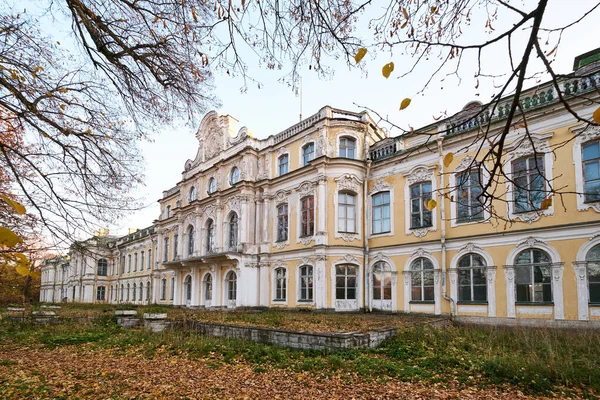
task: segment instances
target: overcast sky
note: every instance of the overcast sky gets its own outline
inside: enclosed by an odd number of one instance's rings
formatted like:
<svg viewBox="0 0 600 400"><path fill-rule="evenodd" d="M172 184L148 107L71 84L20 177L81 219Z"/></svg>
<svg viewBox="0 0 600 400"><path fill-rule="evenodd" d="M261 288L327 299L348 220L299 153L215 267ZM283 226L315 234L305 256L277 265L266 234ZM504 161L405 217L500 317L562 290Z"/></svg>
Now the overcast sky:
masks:
<svg viewBox="0 0 600 400"><path fill-rule="evenodd" d="M436 59L431 59L419 70L404 78L398 78L411 62L397 50L393 56L386 52L374 54L371 50L363 61L365 69L349 68L343 61L327 60L335 73L329 78L320 78L306 68L302 69L302 113L304 117L312 115L325 105L355 111L362 111L356 104L375 110L401 126L418 128L434 121L434 117L445 111L451 116L471 100L488 101L495 91L494 84L501 81L481 81L478 89L473 74L475 63L472 58L465 58L460 82L456 76L434 81L424 94L417 95L433 69L438 65ZM300 99L289 86L279 82L283 72L262 69L248 55L249 73L262 84L260 89L254 83L243 93L239 90L243 85L242 79L219 72L215 72L216 94L223 105L216 112L232 115L240 121L239 128L246 126L252 130L257 138L265 138L299 122ZM195 135L198 124L160 132L153 142L141 144L146 164L146 186L137 193L147 207L128 218L119 226L111 227L111 234L126 234L128 228L142 228L150 225L159 215L158 199L162 196L162 191L170 188L180 181L185 161L195 157L198 145ZM563 35L554 66L558 73L570 73L574 57L598 47L600 10ZM577 0L551 0L543 24L547 28L561 26L581 16L583 11L592 7L597 1ZM505 42L502 47L483 54L487 69L496 73L509 73ZM467 41L480 42L488 38L481 26L472 26L465 36ZM388 80L381 75L381 66L393 60L397 67ZM512 15L504 13L495 27L497 33L503 26L510 26L513 22ZM399 111L400 101L407 96L413 99L409 109ZM552 40L547 50L552 50ZM527 86L535 85L532 80ZM391 136L399 134L392 131ZM513 2L516 6L522 2Z"/></svg>

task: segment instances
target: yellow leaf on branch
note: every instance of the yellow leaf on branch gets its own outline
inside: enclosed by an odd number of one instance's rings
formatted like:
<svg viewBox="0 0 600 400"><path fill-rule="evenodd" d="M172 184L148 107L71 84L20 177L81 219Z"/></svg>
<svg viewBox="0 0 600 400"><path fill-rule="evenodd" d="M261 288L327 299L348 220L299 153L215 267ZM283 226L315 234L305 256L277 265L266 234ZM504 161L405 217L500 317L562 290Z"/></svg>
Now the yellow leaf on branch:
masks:
<svg viewBox="0 0 600 400"><path fill-rule="evenodd" d="M0 245L7 246L5 247L11 248L15 246L15 245L23 242L23 239L8 228L4 227L0 227Z"/></svg>
<svg viewBox="0 0 600 400"><path fill-rule="evenodd" d="M0 195L0 199L1 199L5 202L16 212L21 215L25 214L26 210L25 207L16 201L11 199L4 195Z"/></svg>
<svg viewBox="0 0 600 400"><path fill-rule="evenodd" d="M553 198L549 197L542 200L540 207L541 210L545 210L549 208L552 204L552 199Z"/></svg>
<svg viewBox="0 0 600 400"><path fill-rule="evenodd" d="M425 207L428 211L432 211L437 205L437 202L435 200L431 199L425 203Z"/></svg>
<svg viewBox="0 0 600 400"><path fill-rule="evenodd" d="M357 52L354 57L357 64L363 59L367 52L367 49L365 48L359 48Z"/></svg>
<svg viewBox="0 0 600 400"><path fill-rule="evenodd" d="M400 110L403 110L409 106L411 102L411 100L410 98L406 98L404 99L403 99L400 105Z"/></svg>
<svg viewBox="0 0 600 400"><path fill-rule="evenodd" d="M593 114L593 120L598 124L600 124L600 107L598 108L597 108Z"/></svg>
<svg viewBox="0 0 600 400"><path fill-rule="evenodd" d="M394 69L394 63L392 62L389 63L383 66L382 70L382 74L385 78L389 78L389 77L391 73Z"/></svg>
<svg viewBox="0 0 600 400"><path fill-rule="evenodd" d="M454 158L453 154L454 153L450 152L444 157L443 162L443 163L445 167L449 167L452 162Z"/></svg>

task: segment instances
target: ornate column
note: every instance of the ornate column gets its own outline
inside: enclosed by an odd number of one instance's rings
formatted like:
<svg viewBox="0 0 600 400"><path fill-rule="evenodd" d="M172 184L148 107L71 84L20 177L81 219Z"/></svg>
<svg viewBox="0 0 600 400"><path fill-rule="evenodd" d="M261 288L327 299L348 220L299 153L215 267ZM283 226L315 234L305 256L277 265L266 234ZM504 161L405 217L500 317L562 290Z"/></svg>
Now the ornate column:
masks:
<svg viewBox="0 0 600 400"><path fill-rule="evenodd" d="M239 221L240 226L239 227L239 237L238 241L240 245L244 244L249 243L249 231L251 216L249 212L249 206L248 202L249 202L248 196L244 196L240 199L241 205L240 207L241 209Z"/></svg>
<svg viewBox="0 0 600 400"><path fill-rule="evenodd" d="M441 313L441 271L439 270L434 270L434 300L435 302L434 311L436 315L440 315Z"/></svg>
<svg viewBox="0 0 600 400"><path fill-rule="evenodd" d="M411 271L403 271L402 274L403 274L404 286L404 312L409 314L410 310L411 288L411 280L412 276Z"/></svg>
<svg viewBox="0 0 600 400"><path fill-rule="evenodd" d="M202 235L201 218L200 213L197 213L195 217L195 228L194 247L193 256L200 256L202 247Z"/></svg>
<svg viewBox="0 0 600 400"><path fill-rule="evenodd" d="M224 246L223 237L224 233L223 224L223 206L218 199L216 206L215 213L216 217L215 226L214 249L215 252L219 252L224 250Z"/></svg>
<svg viewBox="0 0 600 400"><path fill-rule="evenodd" d="M589 320L589 309L588 305L589 301L588 294L587 271L587 262L573 262L574 269L577 286L578 312L578 320Z"/></svg>
<svg viewBox="0 0 600 400"><path fill-rule="evenodd" d="M266 221L263 215L264 205L264 199L260 194L257 198L255 213L257 214L255 219L259 225L256 230L257 237L254 238L254 243L260 245L263 239L263 228L266 224Z"/></svg>
<svg viewBox="0 0 600 400"><path fill-rule="evenodd" d="M451 268L447 271L449 271L450 289L450 296L454 301L456 305L458 301L458 270L455 268ZM458 306L456 306L456 313L458 316Z"/></svg>
<svg viewBox="0 0 600 400"><path fill-rule="evenodd" d="M181 305L181 294L180 275L181 275L180 271L178 269L174 270L174 289L173 306L177 306Z"/></svg>
<svg viewBox="0 0 600 400"><path fill-rule="evenodd" d="M269 298L273 292L271 285L275 285L275 281L270 281L269 276L271 272L269 263L261 263L257 265L257 273L259 281L260 293L258 294L259 298L259 306L263 307L267 307L269 304Z"/></svg>
<svg viewBox="0 0 600 400"><path fill-rule="evenodd" d="M515 281L514 283L515 275L515 270L514 266L510 265L504 265L505 278L506 294L507 316L509 318L516 318L515 301Z"/></svg>
<svg viewBox="0 0 600 400"><path fill-rule="evenodd" d="M554 307L554 318L560 320L564 319L564 307L563 284L563 279L564 263L554 263L552 266L552 287Z"/></svg>
<svg viewBox="0 0 600 400"><path fill-rule="evenodd" d="M326 187L327 181L324 176L321 176L316 179L318 179L317 200L316 204L317 216L317 222L315 242L317 245L321 244L326 245L328 237L327 236L326 215L327 205L328 207L327 200Z"/></svg>
<svg viewBox="0 0 600 400"><path fill-rule="evenodd" d="M271 233L270 225L273 221L273 198L270 196L264 198L264 199L262 224L262 230L261 239L263 244L270 244L271 240L270 231Z"/></svg>
<svg viewBox="0 0 600 400"><path fill-rule="evenodd" d="M495 288L496 266L490 266L486 268L487 288L488 310L488 317L496 317L496 299L495 292L496 292Z"/></svg>
<svg viewBox="0 0 600 400"><path fill-rule="evenodd" d="M315 291L314 295L315 307L318 309L322 309L327 307L326 300L326 284L325 280L326 272L326 255L317 255L315 258L315 264L314 287Z"/></svg>
<svg viewBox="0 0 600 400"><path fill-rule="evenodd" d="M213 276L214 276L213 287L213 296L211 306L215 307L216 306L221 306L224 304L222 296L222 291L223 283L221 267L215 267L211 267L211 271L214 271Z"/></svg>
<svg viewBox="0 0 600 400"><path fill-rule="evenodd" d="M192 291L191 306L199 306L199 299L200 273L200 268L198 267L192 267Z"/></svg>

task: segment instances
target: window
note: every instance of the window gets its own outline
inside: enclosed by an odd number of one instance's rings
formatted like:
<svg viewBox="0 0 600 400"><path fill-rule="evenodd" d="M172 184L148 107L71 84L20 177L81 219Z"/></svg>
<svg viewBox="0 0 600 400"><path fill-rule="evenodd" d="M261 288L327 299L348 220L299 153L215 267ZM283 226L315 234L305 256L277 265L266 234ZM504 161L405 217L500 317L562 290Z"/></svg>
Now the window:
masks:
<svg viewBox="0 0 600 400"><path fill-rule="evenodd" d="M356 233L356 195L349 193L338 193L338 231L341 232Z"/></svg>
<svg viewBox="0 0 600 400"><path fill-rule="evenodd" d="M136 302L136 285L134 282L133 286L132 297L132 301Z"/></svg>
<svg viewBox="0 0 600 400"><path fill-rule="evenodd" d="M171 207L172 206L168 205L166 207L166 218L169 218L171 215Z"/></svg>
<svg viewBox="0 0 600 400"><path fill-rule="evenodd" d="M239 182L240 176L240 172L239 168L235 167L232 168L230 175L230 184L233 185L234 185Z"/></svg>
<svg viewBox="0 0 600 400"><path fill-rule="evenodd" d="M195 186L192 186L189 191L189 194L188 199L189 203L193 202L197 197L196 190Z"/></svg>
<svg viewBox="0 0 600 400"><path fill-rule="evenodd" d="M208 185L208 194L211 194L215 192L216 190L216 182L215 178L210 178Z"/></svg>
<svg viewBox="0 0 600 400"><path fill-rule="evenodd" d="M356 300L356 284L357 270L356 266L350 265L340 265L336 267L336 300Z"/></svg>
<svg viewBox="0 0 600 400"><path fill-rule="evenodd" d="M100 276L106 276L108 271L108 263L106 259L99 259L97 263L97 275Z"/></svg>
<svg viewBox="0 0 600 400"><path fill-rule="evenodd" d="M372 197L373 205L373 234L385 233L391 231L390 206L390 192L381 192L376 194Z"/></svg>
<svg viewBox="0 0 600 400"><path fill-rule="evenodd" d="M212 275L208 273L205 277L204 282L204 288L205 300L209 300L208 301L212 300Z"/></svg>
<svg viewBox="0 0 600 400"><path fill-rule="evenodd" d="M515 213L525 212L539 209L542 201L545 197L544 166L543 157L534 157L532 156L519 159L513 162L512 166L514 191Z"/></svg>
<svg viewBox="0 0 600 400"><path fill-rule="evenodd" d="M99 286L98 288L97 286L96 299L98 301L104 301L106 298L106 287L104 286Z"/></svg>
<svg viewBox="0 0 600 400"><path fill-rule="evenodd" d="M286 268L277 268L275 271L275 283L276 287L275 292L275 300L280 301L285 301L287 292L286 288L287 284L286 279Z"/></svg>
<svg viewBox="0 0 600 400"><path fill-rule="evenodd" d="M428 227L432 226L432 212L426 208L426 204L431 200L431 182L421 182L410 187L411 207L411 229L418 228Z"/></svg>
<svg viewBox="0 0 600 400"><path fill-rule="evenodd" d="M193 256L194 250L194 228L191 224L190 226L188 226L187 234L188 244L187 243L188 251L188 257L189 257Z"/></svg>
<svg viewBox="0 0 600 400"><path fill-rule="evenodd" d="M372 284L373 290L373 300L391 300L392 298L391 271L390 273L388 264L384 262L377 262L373 268L373 280Z"/></svg>
<svg viewBox="0 0 600 400"><path fill-rule="evenodd" d="M528 249L521 252L516 256L515 263L515 275L517 302L552 302L551 274L552 276L550 257L544 251L537 249Z"/></svg>
<svg viewBox="0 0 600 400"><path fill-rule="evenodd" d="M135 272L137 271L138 257L138 253L136 253L138 252L134 253L134 264L133 271Z"/></svg>
<svg viewBox="0 0 600 400"><path fill-rule="evenodd" d="M125 256L124 254L121 258L121 274L125 273Z"/></svg>
<svg viewBox="0 0 600 400"><path fill-rule="evenodd" d="M129 301L130 297L130 285L128 282L127 286L126 301Z"/></svg>
<svg viewBox="0 0 600 400"><path fill-rule="evenodd" d="M152 259L151 254L151 249L149 249L147 253L148 253L148 262L147 269L150 270L151 268Z"/></svg>
<svg viewBox="0 0 600 400"><path fill-rule="evenodd" d="M411 301L434 301L434 274L432 262L426 258L417 258L411 265L411 276L412 294Z"/></svg>
<svg viewBox="0 0 600 400"><path fill-rule="evenodd" d="M130 253L128 256L128 271L127 271L128 273L131 272L132 262L132 257Z"/></svg>
<svg viewBox="0 0 600 400"><path fill-rule="evenodd" d="M480 198L482 192L482 188L480 182L480 176L479 171L473 170L461 173L457 178L457 184L458 188L457 193L457 222L468 222L483 219L483 205Z"/></svg>
<svg viewBox="0 0 600 400"><path fill-rule="evenodd" d="M229 301L234 301L236 300L237 290L237 276L235 272L231 271L227 274L226 280L227 284L227 297Z"/></svg>
<svg viewBox="0 0 600 400"><path fill-rule="evenodd" d="M301 237L310 236L314 235L314 196L308 196L301 199Z"/></svg>
<svg viewBox="0 0 600 400"><path fill-rule="evenodd" d="M142 301L143 299L144 288L143 283L140 283L139 288L139 301Z"/></svg>
<svg viewBox="0 0 600 400"><path fill-rule="evenodd" d="M177 259L178 255L178 249L179 243L178 233L174 233L173 238L173 255L174 259Z"/></svg>
<svg viewBox="0 0 600 400"><path fill-rule="evenodd" d="M595 202L600 201L600 141L597 141L585 144L582 149L583 155L582 159L583 161L583 172L584 184L585 202Z"/></svg>
<svg viewBox="0 0 600 400"><path fill-rule="evenodd" d="M236 250L238 243L238 217L236 213L232 213L229 222L229 236L228 241L230 250Z"/></svg>
<svg viewBox="0 0 600 400"><path fill-rule="evenodd" d="M600 303L600 245L596 245L588 252L586 256L587 266L587 273L589 289L589 303L593 303L597 304Z"/></svg>
<svg viewBox="0 0 600 400"><path fill-rule="evenodd" d="M353 159L355 158L356 140L352 138L346 137L342 137L341 139L340 137L339 153L339 157L341 157Z"/></svg>
<svg viewBox="0 0 600 400"><path fill-rule="evenodd" d="M124 299L124 286L122 283L121 287L120 296L120 301L122 302Z"/></svg>
<svg viewBox="0 0 600 400"><path fill-rule="evenodd" d="M184 282L184 288L185 298L186 302L190 302L192 297L192 280L191 276L188 275L185 279Z"/></svg>
<svg viewBox="0 0 600 400"><path fill-rule="evenodd" d="M164 301L165 299L166 301L166 293L167 285L167 281L166 279L162 279L161 282L161 292L160 299Z"/></svg>
<svg viewBox="0 0 600 400"><path fill-rule="evenodd" d="M214 236L215 232L213 220L209 219L207 223L207 227L206 229L207 233L206 248L207 253L213 252L214 250Z"/></svg>
<svg viewBox="0 0 600 400"><path fill-rule="evenodd" d="M300 269L300 301L313 301L313 266L301 266Z"/></svg>
<svg viewBox="0 0 600 400"><path fill-rule="evenodd" d="M288 204L282 204L277 207L277 241L280 242L286 241L288 238Z"/></svg>
<svg viewBox="0 0 600 400"><path fill-rule="evenodd" d="M302 161L302 166L307 166L310 161L314 159L314 143L307 143L302 149L302 155L303 153Z"/></svg>
<svg viewBox="0 0 600 400"><path fill-rule="evenodd" d="M287 154L283 154L285 155L281 155L278 159L278 166L279 176L283 175L288 173L289 169L289 155Z"/></svg>
<svg viewBox="0 0 600 400"><path fill-rule="evenodd" d="M142 251L140 253L140 271L143 271L145 263L145 253L146 252Z"/></svg>
<svg viewBox="0 0 600 400"><path fill-rule="evenodd" d="M164 239L164 254L163 261L166 262L168 261L169 255L169 239L168 237Z"/></svg>
<svg viewBox="0 0 600 400"><path fill-rule="evenodd" d="M150 285L150 281L148 281L146 285L146 301L149 301L150 299L150 293L151 289Z"/></svg>
<svg viewBox="0 0 600 400"><path fill-rule="evenodd" d="M487 293L485 261L480 255L473 253L469 253L462 257L458 263L458 300L467 302L472 301L487 302Z"/></svg>
<svg viewBox="0 0 600 400"><path fill-rule="evenodd" d="M170 281L170 300L174 300L175 288L175 279L173 276Z"/></svg>

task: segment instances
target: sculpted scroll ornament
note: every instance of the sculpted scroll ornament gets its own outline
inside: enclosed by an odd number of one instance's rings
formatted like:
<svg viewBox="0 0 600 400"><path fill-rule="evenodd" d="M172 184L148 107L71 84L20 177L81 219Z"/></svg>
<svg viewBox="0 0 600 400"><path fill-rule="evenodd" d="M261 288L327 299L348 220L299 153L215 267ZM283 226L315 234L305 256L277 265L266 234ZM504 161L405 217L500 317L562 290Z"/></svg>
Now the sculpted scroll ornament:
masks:
<svg viewBox="0 0 600 400"><path fill-rule="evenodd" d="M292 192L284 190L280 190L275 193L274 197L275 205L280 205L278 204L286 203L289 201L289 197L291 193Z"/></svg>
<svg viewBox="0 0 600 400"><path fill-rule="evenodd" d="M542 154L550 152L547 140L532 135L527 138L527 137L513 144L513 148L507 153L507 161L512 161L524 156L530 155L535 153Z"/></svg>
<svg viewBox="0 0 600 400"><path fill-rule="evenodd" d="M307 181L302 183L301 183L297 190L299 193L301 197L311 194L314 194L314 189L317 183L313 182Z"/></svg>
<svg viewBox="0 0 600 400"><path fill-rule="evenodd" d="M304 237L300 238L300 242L304 245L306 246L310 244L311 240L312 242L314 238L313 236L308 236L310 237Z"/></svg>
<svg viewBox="0 0 600 400"><path fill-rule="evenodd" d="M349 242L353 241L354 240L359 240L359 235L355 233L340 233L340 236L344 241Z"/></svg>
<svg viewBox="0 0 600 400"><path fill-rule="evenodd" d="M206 141L206 146L205 151L206 159L212 158L218 154L222 150L223 146L222 133L219 127L213 127L209 132Z"/></svg>
<svg viewBox="0 0 600 400"><path fill-rule="evenodd" d="M345 174L335 179L339 190L350 190L356 193L358 193L360 189L360 185L362 182L353 174Z"/></svg>
<svg viewBox="0 0 600 400"><path fill-rule="evenodd" d="M456 166L455 172L458 172L466 170L470 168L477 167L478 165L477 161L475 161L473 157L469 156L465 156L461 161L457 167Z"/></svg>
<svg viewBox="0 0 600 400"><path fill-rule="evenodd" d="M405 175L407 180L408 185L412 185L415 183L426 181L433 180L433 170L426 167L418 167L413 169L409 174Z"/></svg>
<svg viewBox="0 0 600 400"><path fill-rule="evenodd" d="M375 183L371 189L370 194L373 194L382 191L386 191L391 189L392 185L389 184L383 180L379 179Z"/></svg>

